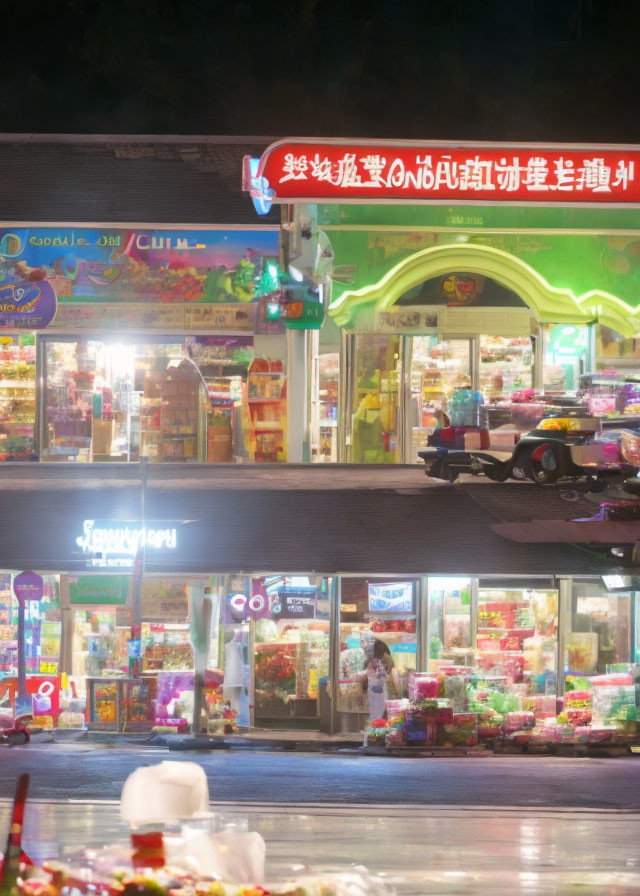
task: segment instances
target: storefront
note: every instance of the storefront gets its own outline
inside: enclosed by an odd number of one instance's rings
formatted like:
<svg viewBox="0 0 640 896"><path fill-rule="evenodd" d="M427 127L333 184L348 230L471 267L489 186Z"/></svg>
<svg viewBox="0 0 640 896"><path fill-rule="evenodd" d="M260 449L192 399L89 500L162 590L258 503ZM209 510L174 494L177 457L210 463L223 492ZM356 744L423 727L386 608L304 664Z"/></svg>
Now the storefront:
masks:
<svg viewBox="0 0 640 896"><path fill-rule="evenodd" d="M240 728L311 729L339 732L361 732L371 720L387 714L386 702L411 697L412 673L423 672L433 690L421 697L443 698L455 714L473 714L486 739L515 724L570 741L572 725L580 736L636 735L636 685L640 668L638 629L640 593L600 577L528 578L524 577L358 577L283 575L150 578L144 580L142 622L136 639L124 588L114 580L127 576L60 576L48 576L43 602L29 608L26 623L27 686L37 723L45 727L132 731L151 730L184 733L195 729L227 734ZM4 572L0 640L2 709L9 712L15 695L17 672L17 606L9 590L11 575ZM208 625L198 722L194 721L198 650L193 592L206 591L213 607ZM379 690L375 687L374 668L380 658L386 663ZM69 588L69 604L59 598L60 585ZM71 645L70 664L64 657L64 641Z"/></svg>
<svg viewBox="0 0 640 896"><path fill-rule="evenodd" d="M314 221L333 249L332 290L328 313L343 335L324 351L340 358L339 459L357 462L415 462L431 430L443 421L472 415L504 447L538 421L549 405L582 404L597 415L637 417L640 361L635 335L640 329L636 289L640 158L635 148L501 146L379 141L300 140L275 143L256 161L244 185L255 199L286 205ZM316 422L313 439L319 455L327 444L327 431Z"/></svg>
<svg viewBox="0 0 640 896"><path fill-rule="evenodd" d="M415 672L429 679L423 698L448 701L439 708L458 716L472 715L488 738L519 722L566 740L575 737L635 737L635 684L640 663L639 581L603 548L585 551L568 544L528 544L495 535L495 517L484 509L486 487L433 486L406 469L408 487L399 489L280 488L274 485L247 488L177 464L171 482L151 465L143 496L147 525L140 524L143 490L135 466L121 468L118 477L98 488L79 468L38 467L39 485L20 491L19 481L4 495L15 504L14 524L0 546L2 593L0 706L10 712L17 691L18 605L12 590L17 572L32 567L43 577L42 599L25 607L25 680L39 724L55 727L90 727L96 730L231 731L241 728L302 729L357 733L386 710L387 700L406 700L416 687ZM524 507L535 486L497 483L491 493ZM565 500L557 494L549 514L556 517ZM302 518L319 523L302 532ZM533 501L530 513L538 519L541 510ZM567 514L584 511L573 501ZM316 469L328 481L333 472Z"/></svg>
<svg viewBox="0 0 640 896"><path fill-rule="evenodd" d="M289 356L285 323L268 317L270 298L282 289L277 228L172 230L34 227L0 229L0 273L9 312L3 316L0 343L0 456L6 460L137 462L141 458L164 462L286 461L287 454L287 391Z"/></svg>

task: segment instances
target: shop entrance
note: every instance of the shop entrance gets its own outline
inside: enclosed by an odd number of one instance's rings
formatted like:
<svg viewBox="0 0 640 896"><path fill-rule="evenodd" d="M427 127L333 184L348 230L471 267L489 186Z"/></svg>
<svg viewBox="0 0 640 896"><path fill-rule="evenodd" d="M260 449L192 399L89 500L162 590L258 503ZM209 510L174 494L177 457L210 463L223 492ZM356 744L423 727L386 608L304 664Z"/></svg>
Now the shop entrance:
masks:
<svg viewBox="0 0 640 896"><path fill-rule="evenodd" d="M347 336L347 359L353 358L352 365L347 364L347 374L352 380L347 392L345 429L346 433L346 460L357 463L413 463L418 461L418 451L426 446L428 436L434 428L452 422L452 397L457 390L468 389L478 394L485 406L482 423L492 429L511 416L505 406L515 392L533 388L535 376L534 343L528 335L488 335L441 338L435 334L410 336L381 334Z"/></svg>
<svg viewBox="0 0 640 896"><path fill-rule="evenodd" d="M38 336L38 380L42 383L38 412L38 443L40 460L83 462L136 462L141 458L162 462L184 462L283 461L286 457L286 434L287 392L285 360L258 356L252 335L197 335L119 336L100 334L92 336Z"/></svg>

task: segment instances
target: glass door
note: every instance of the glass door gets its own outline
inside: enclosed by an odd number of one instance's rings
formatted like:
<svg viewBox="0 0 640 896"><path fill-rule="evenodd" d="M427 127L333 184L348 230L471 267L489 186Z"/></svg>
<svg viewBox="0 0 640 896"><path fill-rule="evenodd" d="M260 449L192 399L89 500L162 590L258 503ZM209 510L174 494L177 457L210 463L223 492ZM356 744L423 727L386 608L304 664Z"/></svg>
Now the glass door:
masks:
<svg viewBox="0 0 640 896"><path fill-rule="evenodd" d="M471 340L466 338L441 341L434 335L407 337L408 349L407 353L408 387L406 430L407 463L419 463L418 451L426 447L428 437L436 427L446 424L446 413L450 397L456 389L472 386Z"/></svg>
<svg viewBox="0 0 640 896"><path fill-rule="evenodd" d="M76 337L43 337L43 364L44 398L40 411L40 455L43 460L86 462L91 461L136 461L142 454L152 460L184 458L160 457L160 449L170 428L166 418L177 397L169 392L169 365L177 363L183 356L183 339L161 339L118 342ZM172 445L182 446L184 440L172 435ZM180 398L181 408L186 402Z"/></svg>
<svg viewBox="0 0 640 896"><path fill-rule="evenodd" d="M397 463L401 461L399 418L400 414L400 336L367 334L355 336L353 344L351 427L351 455L349 459L354 463Z"/></svg>
<svg viewBox="0 0 640 896"><path fill-rule="evenodd" d="M329 594L331 581L327 578L279 575L252 580L252 596L248 601L249 612L256 616L254 628L254 709L256 726L271 728L285 727L313 729L329 722L327 687L329 664Z"/></svg>
<svg viewBox="0 0 640 896"><path fill-rule="evenodd" d="M384 335L368 334L354 336L353 346L351 426L351 461L355 463L390 463L401 462L402 456L400 441L401 370L400 337L396 335Z"/></svg>

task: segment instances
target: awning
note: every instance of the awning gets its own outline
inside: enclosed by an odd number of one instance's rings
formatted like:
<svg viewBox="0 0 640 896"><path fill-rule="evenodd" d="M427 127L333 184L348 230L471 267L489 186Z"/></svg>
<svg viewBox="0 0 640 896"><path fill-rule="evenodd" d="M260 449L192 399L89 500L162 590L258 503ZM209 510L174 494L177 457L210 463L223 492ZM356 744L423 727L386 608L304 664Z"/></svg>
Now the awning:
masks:
<svg viewBox="0 0 640 896"><path fill-rule="evenodd" d="M379 468L321 466L262 468L151 465L145 495L145 521L160 532L158 546L146 551L146 570L165 573L304 572L375 574L587 575L600 573L612 567L595 553L564 544L512 541L495 530L500 520L470 495L466 487L428 480L420 467ZM18 464L0 474L0 499L6 515L0 547L0 568L32 568L42 571L86 571L91 556L80 547L85 521L92 520L105 531L141 518L141 489L138 466L75 469L43 464L27 468ZM500 490L517 502L516 493L527 485L490 483L479 488ZM175 528L177 533L171 544L164 543L162 533ZM570 505L567 516L575 516L575 507ZM536 487L531 485L531 497L535 500Z"/></svg>

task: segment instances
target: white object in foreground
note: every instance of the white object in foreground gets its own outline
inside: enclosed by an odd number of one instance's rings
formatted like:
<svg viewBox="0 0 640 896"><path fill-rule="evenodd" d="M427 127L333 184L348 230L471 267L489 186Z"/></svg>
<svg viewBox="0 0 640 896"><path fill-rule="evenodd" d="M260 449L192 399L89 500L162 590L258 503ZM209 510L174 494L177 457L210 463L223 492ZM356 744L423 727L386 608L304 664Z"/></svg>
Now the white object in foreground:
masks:
<svg viewBox="0 0 640 896"><path fill-rule="evenodd" d="M133 827L151 824L164 824L203 815L209 813L209 794L206 776L203 769L195 763L187 762L164 761L158 765L136 769L127 779L122 790L120 805L121 817Z"/></svg>
<svg viewBox="0 0 640 896"><path fill-rule="evenodd" d="M266 845L262 837L257 832L241 832L230 830L217 833L203 831L185 832L181 838L165 838L165 848L168 865L183 870L197 877L218 877L226 881L253 886L264 885Z"/></svg>

